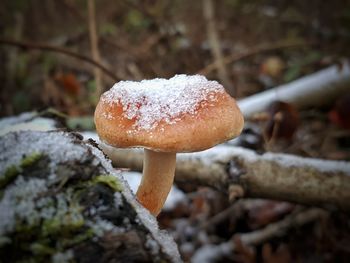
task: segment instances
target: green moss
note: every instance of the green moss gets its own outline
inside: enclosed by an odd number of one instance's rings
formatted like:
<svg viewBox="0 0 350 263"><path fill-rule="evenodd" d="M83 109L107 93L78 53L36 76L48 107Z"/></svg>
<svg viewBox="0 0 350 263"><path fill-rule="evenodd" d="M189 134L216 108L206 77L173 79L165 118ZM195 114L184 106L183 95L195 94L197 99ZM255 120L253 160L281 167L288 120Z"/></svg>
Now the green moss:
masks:
<svg viewBox="0 0 350 263"><path fill-rule="evenodd" d="M0 177L0 189L2 189L15 180L15 179L19 174L23 172L23 170L34 165L42 157L42 153L34 153L32 154L27 156L22 159L20 164L19 166L13 165L7 168L3 176Z"/></svg>
<svg viewBox="0 0 350 263"><path fill-rule="evenodd" d="M65 249L73 249L83 243L97 235L95 227L92 223L99 223L99 218L98 220L89 214L89 208L98 206L101 201L107 204L113 204L114 196L114 192L122 192L123 186L116 176L106 174L95 176L96 168L85 170L85 164L78 166L72 160L72 164L67 163L57 167L56 176L62 180L60 184L55 181L55 185L50 186L49 190L42 193L34 198L31 196L21 196L22 199L33 198L34 209L33 212L39 214L28 214L27 217L16 220L13 231L9 236L0 237L0 257L7 254L11 255L15 255L16 261L31 262L47 262L57 253ZM8 168L5 173L0 178L0 199L1 197L1 192L20 175L28 179L35 178L44 179L47 174L47 169L50 158L40 153L34 152L22 159L18 165L14 165ZM118 220L122 220L123 216L120 211L111 206L108 212L114 216L110 218L103 211L95 217L108 220L115 224L119 224ZM82 196L87 200L87 203L81 202ZM22 255L19 254L15 251L20 251Z"/></svg>
<svg viewBox="0 0 350 263"><path fill-rule="evenodd" d="M71 238L67 239L63 239L62 242L63 247L70 247L78 244L86 240L91 238L95 235L92 229L89 228L84 232L80 234L76 235Z"/></svg>
<svg viewBox="0 0 350 263"><path fill-rule="evenodd" d="M82 227L84 226L84 219L82 215L83 214L69 212L63 216L59 215L49 219L44 220L42 228L42 232L44 236L52 236L59 235L68 236L73 232L77 231L78 230Z"/></svg>
<svg viewBox="0 0 350 263"><path fill-rule="evenodd" d="M40 153L35 152L30 155L29 155L22 159L21 164L21 168L23 168L24 169L34 165L37 161L39 161L42 156L42 154Z"/></svg>
<svg viewBox="0 0 350 263"><path fill-rule="evenodd" d="M5 236L0 236L0 247L5 246L3 245L11 244L11 239Z"/></svg>
<svg viewBox="0 0 350 263"><path fill-rule="evenodd" d="M24 222L20 221L22 222L17 222L16 227L15 225L15 229L17 233L21 233L22 236L30 235L35 231L36 231L35 227L32 225L30 226L26 223L28 222Z"/></svg>
<svg viewBox="0 0 350 263"><path fill-rule="evenodd" d="M6 169L6 170L4 175L0 177L0 189L2 189L4 188L10 183L20 174L21 170L20 168L14 165L11 166Z"/></svg>
<svg viewBox="0 0 350 263"><path fill-rule="evenodd" d="M62 223L59 218L58 218L54 217L56 218L52 218L45 220L44 221L42 227L42 232L43 236L45 236L54 235L60 231L62 224Z"/></svg>
<svg viewBox="0 0 350 263"><path fill-rule="evenodd" d="M32 244L31 243L30 248L31 252L36 255L51 255L57 252L56 251L56 250L52 248L45 244L37 242L36 242Z"/></svg>
<svg viewBox="0 0 350 263"><path fill-rule="evenodd" d="M92 183L96 183L95 184L99 183L104 184L108 186L113 189L113 190L117 192L121 192L123 188L121 184L117 178L115 176L111 175L99 175L92 179Z"/></svg>

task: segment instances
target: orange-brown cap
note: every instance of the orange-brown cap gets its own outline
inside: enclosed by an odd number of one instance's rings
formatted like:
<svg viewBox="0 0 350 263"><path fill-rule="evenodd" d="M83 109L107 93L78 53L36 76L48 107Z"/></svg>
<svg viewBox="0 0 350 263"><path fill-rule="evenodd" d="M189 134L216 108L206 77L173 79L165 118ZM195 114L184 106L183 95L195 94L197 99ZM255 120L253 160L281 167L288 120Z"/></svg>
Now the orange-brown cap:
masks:
<svg viewBox="0 0 350 263"><path fill-rule="evenodd" d="M117 83L108 91L103 94L96 108L95 115L96 130L101 140L110 145L118 147L144 147L152 150L166 152L190 152L204 150L240 134L244 122L243 117L234 99L227 94L222 86L217 81L208 81L204 76L196 75L192 76L182 75L177 75L170 79L162 79L144 80L140 82L128 81L122 81Z"/></svg>

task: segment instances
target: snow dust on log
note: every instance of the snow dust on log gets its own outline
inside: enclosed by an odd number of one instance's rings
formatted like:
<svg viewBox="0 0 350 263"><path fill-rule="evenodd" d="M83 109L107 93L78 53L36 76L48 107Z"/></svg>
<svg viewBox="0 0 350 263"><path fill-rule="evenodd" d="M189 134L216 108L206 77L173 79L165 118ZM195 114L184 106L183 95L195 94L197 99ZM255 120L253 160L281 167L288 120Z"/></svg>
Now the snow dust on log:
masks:
<svg viewBox="0 0 350 263"><path fill-rule="evenodd" d="M178 154L175 180L206 185L225 191L237 191L233 186L241 187L245 197L267 198L288 201L308 205L314 205L329 208L337 208L346 211L350 211L350 172L350 163L343 161L334 161L299 157L294 155L271 153L260 155L251 150L242 148L223 145L219 145L202 152L187 154ZM104 145L103 149L117 167L127 167L137 170L142 170L143 153L140 149L116 150Z"/></svg>
<svg viewBox="0 0 350 263"><path fill-rule="evenodd" d="M18 261L35 262L157 262L181 262L176 245L170 236L159 229L155 218L136 202L120 173L112 168L110 162L94 144L82 141L81 136L72 133L56 132L20 131L12 132L0 137L1 150L0 155L0 258L12 262Z"/></svg>

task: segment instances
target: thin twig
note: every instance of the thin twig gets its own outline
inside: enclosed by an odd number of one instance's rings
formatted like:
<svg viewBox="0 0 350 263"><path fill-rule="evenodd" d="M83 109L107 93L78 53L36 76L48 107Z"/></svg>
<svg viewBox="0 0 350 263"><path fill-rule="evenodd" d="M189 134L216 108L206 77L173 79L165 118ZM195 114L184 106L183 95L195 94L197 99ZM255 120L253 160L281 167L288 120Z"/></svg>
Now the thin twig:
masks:
<svg viewBox="0 0 350 263"><path fill-rule="evenodd" d="M255 246L263 243L276 237L282 236L288 233L291 229L299 227L314 222L323 217L327 216L327 212L316 208L312 208L302 212L294 213L288 216L282 220L278 222L269 224L265 228L257 230L253 232L246 233L240 234L235 234L232 240L216 245L205 245L196 251L196 252L193 256L191 261L195 263L204 263L215 262L219 261L225 257L230 257L237 248L237 241L241 243L244 246Z"/></svg>
<svg viewBox="0 0 350 263"><path fill-rule="evenodd" d="M17 41L9 39L6 39L0 38L0 44L9 45L18 47L26 49L35 49L49 51L64 54L84 61L94 66L99 68L107 75L115 81L119 81L120 80L115 73L96 61L86 56L79 54L67 49L61 47L48 45L47 44L28 42Z"/></svg>
<svg viewBox="0 0 350 263"><path fill-rule="evenodd" d="M214 60L215 67L218 71L218 76L223 85L228 89L233 91L229 79L225 64L223 61L223 56L221 48L218 34L216 28L215 20L214 15L214 8L212 0L203 0L203 10L204 16L206 23L207 28L208 40Z"/></svg>
<svg viewBox="0 0 350 263"><path fill-rule="evenodd" d="M281 43L273 44L267 44L260 46L250 48L245 51L238 53L232 54L223 58L222 61L223 64L226 65L243 59L257 54L262 53L274 51L282 49L291 48L306 47L304 46L316 45L316 42L292 42L294 43L286 42L279 42ZM217 62L214 61L214 62L208 65L202 69L198 71L198 74L206 75L210 73L216 69L218 67Z"/></svg>
<svg viewBox="0 0 350 263"><path fill-rule="evenodd" d="M95 1L93 0L88 0L88 18L89 32L91 48L92 58L99 63L101 63L101 59L98 47L98 39L96 22L96 18ZM101 70L98 68L94 68L95 85L96 89L94 93L95 97L99 98L103 90L102 83L102 79Z"/></svg>
<svg viewBox="0 0 350 263"><path fill-rule="evenodd" d="M238 215L241 215L242 209L242 204L241 200L233 204L229 206L229 207L210 218L206 221L201 224L200 227L202 229L206 229L208 228L219 224L232 215L233 216L236 218L238 218L237 214Z"/></svg>
<svg viewBox="0 0 350 263"><path fill-rule="evenodd" d="M316 221L318 219L327 215L327 212L321 209L316 208L312 208L297 213L293 213L282 220L275 223L272 223L266 226L265 228L257 230L253 232L241 234L237 234L234 236L238 236L245 245L251 245L253 246L261 244L273 238L285 235L290 229L302 226L309 223Z"/></svg>

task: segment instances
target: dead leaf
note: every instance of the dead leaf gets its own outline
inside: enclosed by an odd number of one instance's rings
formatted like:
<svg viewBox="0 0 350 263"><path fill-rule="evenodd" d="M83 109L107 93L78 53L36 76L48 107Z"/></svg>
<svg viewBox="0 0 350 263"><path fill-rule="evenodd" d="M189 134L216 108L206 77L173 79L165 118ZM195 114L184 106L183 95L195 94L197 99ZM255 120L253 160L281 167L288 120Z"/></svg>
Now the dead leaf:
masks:
<svg viewBox="0 0 350 263"><path fill-rule="evenodd" d="M265 129L265 135L268 140L285 139L290 140L293 138L294 134L297 129L299 125L299 114L296 108L292 105L288 103L280 101L276 101L271 103L267 110L269 117Z"/></svg>
<svg viewBox="0 0 350 263"><path fill-rule="evenodd" d="M79 96L81 92L81 85L76 76L72 73L57 73L55 77L55 80L59 82L62 87L63 87L64 91L72 96Z"/></svg>

